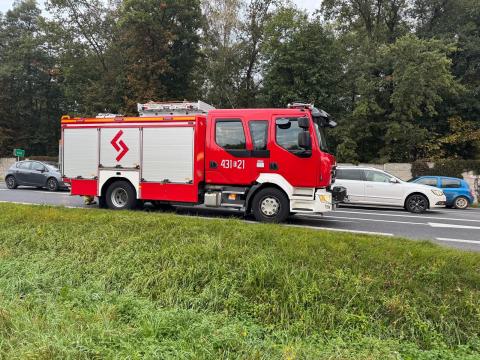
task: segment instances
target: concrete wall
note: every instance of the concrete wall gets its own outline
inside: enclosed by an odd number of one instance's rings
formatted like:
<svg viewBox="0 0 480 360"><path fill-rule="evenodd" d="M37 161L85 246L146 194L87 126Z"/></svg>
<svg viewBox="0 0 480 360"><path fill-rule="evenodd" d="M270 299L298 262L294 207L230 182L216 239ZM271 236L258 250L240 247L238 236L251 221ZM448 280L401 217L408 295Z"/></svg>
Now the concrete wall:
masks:
<svg viewBox="0 0 480 360"><path fill-rule="evenodd" d="M359 166L371 167L385 171L394 175L402 180L406 181L412 178L412 165L408 163L387 163L385 164L359 164ZM350 164L338 164L341 165L352 165Z"/></svg>
<svg viewBox="0 0 480 360"><path fill-rule="evenodd" d="M10 166L16 162L16 158L0 158L0 181L2 181L4 180L4 176L6 172L10 167Z"/></svg>

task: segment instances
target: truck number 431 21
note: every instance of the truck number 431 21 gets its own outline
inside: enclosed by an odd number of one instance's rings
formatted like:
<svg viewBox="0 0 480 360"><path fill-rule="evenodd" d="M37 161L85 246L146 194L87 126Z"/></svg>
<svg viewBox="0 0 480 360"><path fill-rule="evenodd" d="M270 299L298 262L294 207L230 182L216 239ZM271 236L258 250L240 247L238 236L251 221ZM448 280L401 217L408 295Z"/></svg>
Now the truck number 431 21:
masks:
<svg viewBox="0 0 480 360"><path fill-rule="evenodd" d="M238 169L242 170L245 169L245 160L222 160L221 163L221 167L225 169Z"/></svg>

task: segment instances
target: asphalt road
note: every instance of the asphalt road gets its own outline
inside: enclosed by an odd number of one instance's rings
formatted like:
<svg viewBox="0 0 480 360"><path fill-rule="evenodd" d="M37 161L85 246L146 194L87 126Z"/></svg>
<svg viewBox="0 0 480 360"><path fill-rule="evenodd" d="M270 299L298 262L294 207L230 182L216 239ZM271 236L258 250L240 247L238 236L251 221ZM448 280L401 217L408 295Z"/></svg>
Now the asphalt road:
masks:
<svg viewBox="0 0 480 360"><path fill-rule="evenodd" d="M290 219L287 226L296 226L337 231L404 237L415 240L428 240L445 245L467 250L480 251L480 209L457 210L451 209L436 209L423 214L412 214L400 209L396 209L365 207L350 207L341 207L334 212L321 216L295 216ZM14 190L8 190L3 183L0 183L0 202L9 202L87 208L94 208L98 206L84 206L82 197L72 196L67 192L52 193L47 191L29 188L21 188ZM180 214L210 217L236 217L243 218L243 215L235 211L215 210L203 208L193 208L179 207L175 210Z"/></svg>

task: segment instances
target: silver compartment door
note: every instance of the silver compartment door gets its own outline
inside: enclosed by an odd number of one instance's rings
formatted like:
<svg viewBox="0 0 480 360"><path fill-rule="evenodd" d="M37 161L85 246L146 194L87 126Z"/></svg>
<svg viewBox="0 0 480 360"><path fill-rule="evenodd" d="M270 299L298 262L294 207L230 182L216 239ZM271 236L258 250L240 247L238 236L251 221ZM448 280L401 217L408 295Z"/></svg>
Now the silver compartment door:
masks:
<svg viewBox="0 0 480 360"><path fill-rule="evenodd" d="M143 170L142 177L145 181L152 182L161 182L167 180L172 183L188 183L193 181L194 136L194 131L193 127L177 127L175 128L145 128L143 131Z"/></svg>
<svg viewBox="0 0 480 360"><path fill-rule="evenodd" d="M63 176L74 179L80 177L87 179L92 179L98 175L98 130L95 128L90 129L68 128L63 130Z"/></svg>
<svg viewBox="0 0 480 360"><path fill-rule="evenodd" d="M140 153L139 149L140 137L140 132L139 128L101 128L100 163L104 168L113 168L119 166L123 168L137 168L140 164Z"/></svg>

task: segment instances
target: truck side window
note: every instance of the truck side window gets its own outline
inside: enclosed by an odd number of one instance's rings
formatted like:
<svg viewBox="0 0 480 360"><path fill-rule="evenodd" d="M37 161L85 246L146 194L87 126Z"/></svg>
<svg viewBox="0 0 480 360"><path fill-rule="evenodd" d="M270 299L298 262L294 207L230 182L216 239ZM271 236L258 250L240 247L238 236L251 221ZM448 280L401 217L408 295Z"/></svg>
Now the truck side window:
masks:
<svg viewBox="0 0 480 360"><path fill-rule="evenodd" d="M244 130L241 119L235 120L221 120L217 120L215 126L215 140L218 145L223 148L227 150L246 150L246 140Z"/></svg>
<svg viewBox="0 0 480 360"><path fill-rule="evenodd" d="M302 150L298 145L298 134L304 130L299 127L297 118L280 118L276 120L276 141L278 145L291 152Z"/></svg>
<svg viewBox="0 0 480 360"><path fill-rule="evenodd" d="M253 150L267 150L268 128L268 121L264 120L254 120L249 122L250 132L253 144Z"/></svg>

